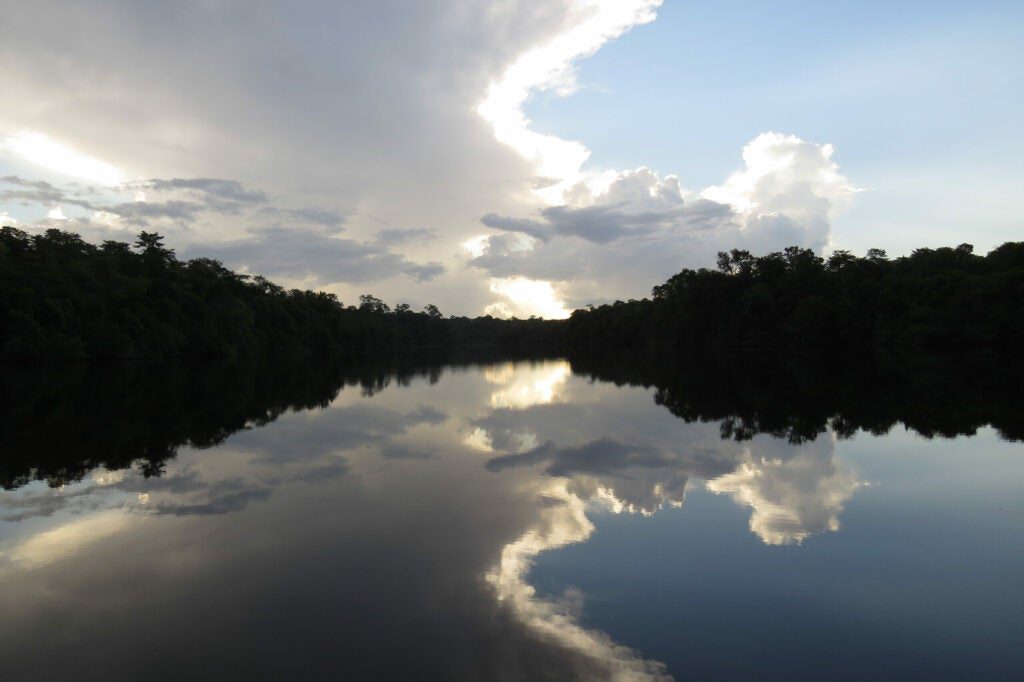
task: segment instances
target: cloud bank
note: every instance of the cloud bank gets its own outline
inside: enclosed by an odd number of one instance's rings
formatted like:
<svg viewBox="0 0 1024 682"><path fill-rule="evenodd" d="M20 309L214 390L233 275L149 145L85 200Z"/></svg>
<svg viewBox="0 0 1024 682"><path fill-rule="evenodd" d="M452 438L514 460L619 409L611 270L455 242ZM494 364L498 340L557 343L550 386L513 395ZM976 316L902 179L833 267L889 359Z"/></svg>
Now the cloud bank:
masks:
<svg viewBox="0 0 1024 682"><path fill-rule="evenodd" d="M439 304L447 313L562 316L578 304L645 295L651 286L685 266L710 265L717 249L739 247L761 250L797 244L823 250L829 244L831 215L853 189L833 160L833 148L775 132L758 136L746 146L739 170L717 186L688 191L678 177L647 169L592 169L587 144L534 131L526 111L538 91L572 96L577 65L605 45L656 19L661 0L511 0L432 0L412 4L391 0L355 5L313 0L294 7L271 2L192 3L173 7L157 2L114 2L88 8L41 0L6 8L0 62L5 95L0 101L0 174L14 178L0 189L0 215L31 230L54 226L82 231L89 239L122 238L141 229L158 229L179 253L222 257L228 266L271 275L286 284L324 288L349 301L369 290L390 301Z"/></svg>

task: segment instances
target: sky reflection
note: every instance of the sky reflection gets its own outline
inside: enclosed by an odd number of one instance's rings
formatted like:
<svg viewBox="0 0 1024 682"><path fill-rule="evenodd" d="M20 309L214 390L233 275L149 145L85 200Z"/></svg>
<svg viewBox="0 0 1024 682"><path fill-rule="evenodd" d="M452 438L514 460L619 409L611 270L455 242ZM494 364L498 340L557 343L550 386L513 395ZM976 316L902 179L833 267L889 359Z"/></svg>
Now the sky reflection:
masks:
<svg viewBox="0 0 1024 682"><path fill-rule="evenodd" d="M748 571L770 570L771 561L800 562L813 545L832 535L833 552L872 551L863 523L845 535L845 512L868 487L856 464L843 457L832 432L798 444L764 435L743 442L724 437L718 422L685 422L652 401L652 390L597 382L573 374L567 362L501 363L376 383L374 391L343 388L324 408L286 411L267 425L237 432L212 449L183 447L158 477L146 477L137 469L96 469L80 480L53 489L38 481L0 495L0 656L13 663L14 679L51 679L60 673L93 680L138 676L161 679L227 674L266 679L344 671L355 677L431 677L451 679L664 679L687 676L669 650L621 615L607 622L598 617L622 582L602 586L595 604L585 581L630 564L625 554L591 557L581 570L539 590L534 575L585 547L603 548L610 537L623 552L643 529L703 519L707 501L690 513L690 497L721 499L745 517L749 532L720 528L713 543L741 543L744 536L786 554L752 558ZM731 571L724 564L695 584L676 578L671 591L681 601L716 586ZM642 520L629 537L617 534L615 518ZM686 545L714 562L714 545L705 540ZM629 585L659 574L654 564L628 576ZM811 580L823 590L840 589L822 572ZM396 646L405 651L406 665L389 654ZM52 658L58 646L73 655ZM877 466L872 481L887 477ZM51 655L45 669L34 662Z"/></svg>

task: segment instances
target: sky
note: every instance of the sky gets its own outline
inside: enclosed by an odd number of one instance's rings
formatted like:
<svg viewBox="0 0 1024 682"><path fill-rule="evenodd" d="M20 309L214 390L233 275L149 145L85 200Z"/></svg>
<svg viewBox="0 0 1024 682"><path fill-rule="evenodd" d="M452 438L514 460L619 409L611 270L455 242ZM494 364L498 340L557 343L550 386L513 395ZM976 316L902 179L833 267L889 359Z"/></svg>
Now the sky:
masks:
<svg viewBox="0 0 1024 682"><path fill-rule="evenodd" d="M1024 120L1024 5L1011 2L687 2L683 0L447 0L352 2L70 2L0 0L0 221L34 233L52 227L77 231L90 241L132 241L140 230L158 231L182 258L205 256L289 286L333 291L347 304L368 291L390 303L437 304L445 314L562 317L578 306L646 296L652 287L683 268L713 266L716 252L736 247L761 252L797 245L818 250L885 248L894 257L919 248L972 243L980 253L1020 236L1015 194L1024 179L1019 121Z"/></svg>

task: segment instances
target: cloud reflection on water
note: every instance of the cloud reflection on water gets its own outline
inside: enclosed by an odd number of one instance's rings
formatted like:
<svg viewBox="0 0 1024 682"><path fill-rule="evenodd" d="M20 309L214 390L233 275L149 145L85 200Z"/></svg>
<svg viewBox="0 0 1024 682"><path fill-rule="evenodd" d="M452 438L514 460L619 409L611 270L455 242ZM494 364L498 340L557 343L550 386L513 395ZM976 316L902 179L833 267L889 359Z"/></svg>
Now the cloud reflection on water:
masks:
<svg viewBox="0 0 1024 682"><path fill-rule="evenodd" d="M668 678L666 667L580 621L580 593L553 600L539 595L528 579L537 555L589 539L594 530L593 510L650 516L667 506L681 507L692 481L704 481L707 488L751 508L750 527L766 544L798 543L817 533L837 530L843 506L860 484L849 467L835 458L831 435L797 446L763 436L744 444L722 439L717 424L684 423L653 403L649 390L594 383L573 375L567 362L493 364L481 370L447 373L440 382L413 380L383 386L380 391L342 391L325 410L288 412L264 427L237 432L214 450L182 450L160 478L146 478L135 471L101 471L59 490L35 485L0 496L0 510L10 522L0 544L0 571L11 612L29 621L42 616L18 602L19 585L70 603L89 604L90 582L139 570L140 555L103 556L97 547L101 539L149 547L146 562L157 561L164 552L171 567L186 558L189 571L179 576L169 569L160 574L153 593L182 589L180 582L225 561L289 550L298 564L338 550L338 537L358 537L362 551L381 556L379 570L353 573L353 589L380 593L421 570L425 582L406 586L406 599L432 601L438 575L461 576L469 582L451 584L452 598L480 608L470 575L482 576L495 604L518 625L521 646L556 651L577 676L626 680ZM279 579L268 564L250 560L255 584ZM1 630L36 632L27 623L10 620ZM440 491L458 514L446 516L438 505ZM190 532L206 536L210 547L186 541ZM126 610L125 623L138 614Z"/></svg>

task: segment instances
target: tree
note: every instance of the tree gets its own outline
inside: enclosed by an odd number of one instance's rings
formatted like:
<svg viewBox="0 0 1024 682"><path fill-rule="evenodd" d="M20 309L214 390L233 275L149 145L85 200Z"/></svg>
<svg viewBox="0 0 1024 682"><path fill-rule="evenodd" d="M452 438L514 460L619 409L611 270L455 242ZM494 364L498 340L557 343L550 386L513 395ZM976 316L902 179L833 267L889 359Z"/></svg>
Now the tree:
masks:
<svg viewBox="0 0 1024 682"><path fill-rule="evenodd" d="M370 294L365 294L360 296L360 303L359 310L365 312L377 313L382 314L390 311L390 307L380 299Z"/></svg>
<svg viewBox="0 0 1024 682"><path fill-rule="evenodd" d="M443 317L442 313L440 311L437 306L432 304L427 304L424 308L425 313L432 318L439 319Z"/></svg>
<svg viewBox="0 0 1024 682"><path fill-rule="evenodd" d="M175 261L175 255L173 250L166 248L163 244L163 237L157 233L152 233L143 231L139 235L134 245L143 257L144 261L152 267L163 267Z"/></svg>
<svg viewBox="0 0 1024 682"><path fill-rule="evenodd" d="M837 250L832 253L827 262L828 270L837 271L856 263L857 259L850 251L844 250Z"/></svg>

